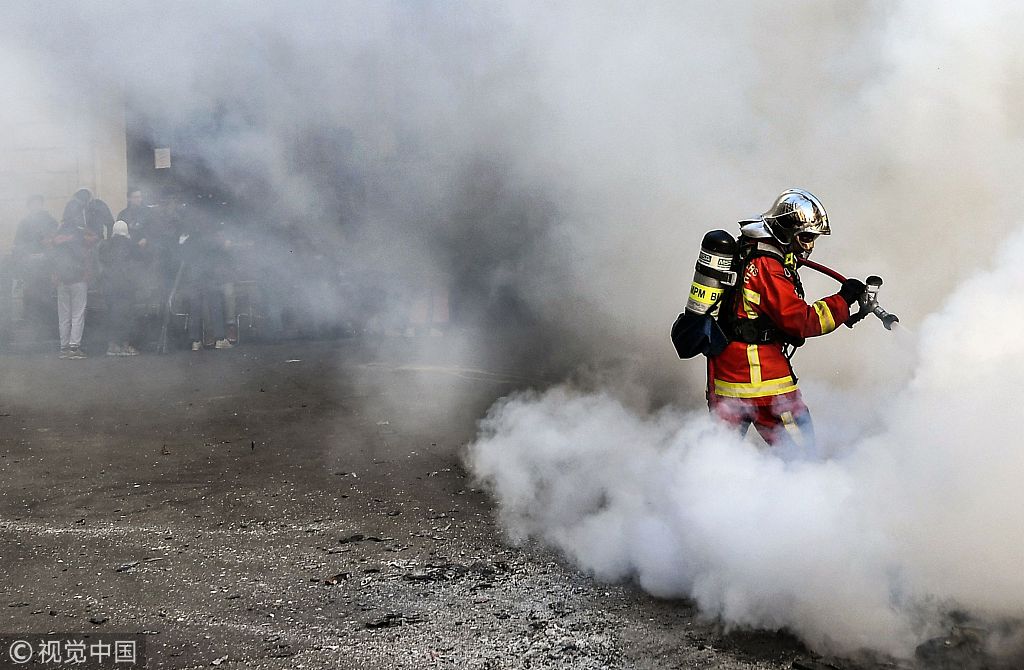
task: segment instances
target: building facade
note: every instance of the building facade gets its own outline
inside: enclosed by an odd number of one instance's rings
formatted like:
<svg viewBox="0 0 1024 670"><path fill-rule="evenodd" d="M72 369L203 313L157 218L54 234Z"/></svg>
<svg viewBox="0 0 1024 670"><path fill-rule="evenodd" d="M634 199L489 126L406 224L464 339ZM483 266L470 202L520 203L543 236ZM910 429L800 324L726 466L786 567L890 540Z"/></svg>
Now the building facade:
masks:
<svg viewBox="0 0 1024 670"><path fill-rule="evenodd" d="M128 181L126 150L125 110L122 96L115 93L96 97L95 102L83 102L72 110L54 100L22 95L2 113L4 132L0 134L0 252L6 253L10 249L18 222L26 215L26 199L35 193L44 196L46 210L59 220L65 205L76 190L85 187L105 201L115 213L125 206Z"/></svg>

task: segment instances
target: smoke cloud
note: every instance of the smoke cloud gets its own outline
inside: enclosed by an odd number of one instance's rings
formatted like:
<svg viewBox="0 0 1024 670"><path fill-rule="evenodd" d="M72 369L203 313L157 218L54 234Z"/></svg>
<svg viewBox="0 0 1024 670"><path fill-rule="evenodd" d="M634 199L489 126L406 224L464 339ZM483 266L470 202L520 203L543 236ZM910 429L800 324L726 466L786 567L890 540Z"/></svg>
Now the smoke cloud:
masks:
<svg viewBox="0 0 1024 670"><path fill-rule="evenodd" d="M258 223L249 229L299 231L357 276L382 267L451 287L459 320L502 335L481 337L472 348L493 363L567 372L580 366L616 367L642 378L653 402L699 403L700 374L673 363L663 332L683 302L696 245L704 231L761 211L787 186L815 191L830 211L836 234L821 244L820 259L853 275L880 274L907 323L923 317L972 268L985 261L1020 207L1021 189L1006 188L1018 175L1021 60L1015 37L1022 11L1012 3L977 3L968 10L944 4L799 2L721 3L358 3L155 3L10 3L3 9L3 73L13 92L11 109L35 108L41 117L97 113L127 102L152 123L156 134L187 126L191 136L177 139ZM810 370L838 360L843 383L882 384L908 371L900 355L889 355L877 337L817 346L803 355ZM953 263L924 283L908 262L922 248ZM309 302L332 301L309 282ZM811 289L827 293L835 287L811 282ZM862 364L867 351L884 366ZM289 266L274 256L267 265Z"/></svg>
<svg viewBox="0 0 1024 670"><path fill-rule="evenodd" d="M633 578L645 589L660 597L692 597L706 613L733 625L791 629L817 650L848 653L869 649L906 656L925 638L939 634L951 610L966 611L988 623L1024 617L1024 583L1019 564L1024 541L1018 518L1024 504L1020 480L1024 459L1016 438L1022 413L1011 401L1024 365L1010 353L1018 347L1014 316L1022 307L1024 232L1008 240L995 268L966 281L920 329L917 365L907 385L884 393L870 434L845 443L833 424L818 424L825 441L841 445L833 456L760 449L700 413L668 409L646 417L606 393L581 393L565 387L508 399L493 408L469 454L473 469L495 493L502 522L515 541L536 538L559 548L575 563L606 581ZM850 409L844 398L818 388L813 401L835 413Z"/></svg>
<svg viewBox="0 0 1024 670"><path fill-rule="evenodd" d="M867 648L907 657L919 642L945 631L951 610L965 610L987 622L1021 618L1024 584L1016 565L1024 540L1015 520L1024 503L1017 482L1024 466L1014 436L1022 415L1008 399L1015 397L1015 318L1001 316L1019 302L1021 235L1008 240L1003 232L1017 228L1015 188L1021 174L1012 157L1020 142L1012 111L1020 93L1002 77L1018 69L1021 55L1004 31L1021 23L1017 10L997 3L978 6L969 16L954 17L945 6L906 5L806 13L777 40L770 17L734 16L738 34L751 34L748 68L721 86L739 106L716 105L716 85L698 89L718 117L694 124L715 147L693 139L710 166L725 166L747 192L771 190L767 182L803 183L820 193L835 193L844 218L819 253L838 267L873 268L885 277L905 322L913 324L916 335L886 333L873 323L808 345L797 358L818 423L820 454L765 452L713 425L704 410L665 409L650 415L615 383L590 393L569 387L507 399L492 409L469 453L470 464L498 500L500 518L512 540L540 539L601 579L633 579L657 597L693 597L705 613L732 625L790 629L817 650L850 653ZM686 207L677 234L658 229L677 257L684 238L742 214L716 212L710 190L736 204L748 197L707 181L723 174L712 168L676 190ZM786 38L803 29L842 49L814 54L818 66L800 63ZM703 388L701 365L694 363L676 405L694 407ZM968 278L999 245L1003 247L994 271ZM716 131L735 121L733 144Z"/></svg>
<svg viewBox="0 0 1024 670"><path fill-rule="evenodd" d="M736 624L792 627L816 647L908 649L952 602L995 616L1014 614L1022 592L1009 564L1021 551L1013 480L1021 471L1010 428L1021 413L1012 405L1018 272L1008 251L990 274L977 276L1005 243L1022 210L1023 8L1012 2L944 3L792 0L748 3L225 2L6 3L0 11L0 76L10 92L0 122L36 114L74 131L127 101L161 133L187 126L187 154L246 208L250 228L265 233L265 265L302 276L304 265L281 240L305 239L359 280L357 295L343 301L310 279L295 298L343 312L360 303L380 312L381 286L435 282L451 289L453 316L467 330L464 358L536 377L584 372L596 394L560 389L505 401L492 412L472 453L478 474L491 482L509 532L550 541L603 579L635 578L661 596L691 595L710 613ZM870 322L805 346L796 361L826 455L763 453L712 426L703 414L703 368L674 360L667 329L683 304L701 235L764 210L779 191L796 185L816 193L829 211L834 234L819 243L815 258L851 276L883 275L882 302L917 333L897 339ZM807 277L810 294L834 292L828 281Z"/></svg>

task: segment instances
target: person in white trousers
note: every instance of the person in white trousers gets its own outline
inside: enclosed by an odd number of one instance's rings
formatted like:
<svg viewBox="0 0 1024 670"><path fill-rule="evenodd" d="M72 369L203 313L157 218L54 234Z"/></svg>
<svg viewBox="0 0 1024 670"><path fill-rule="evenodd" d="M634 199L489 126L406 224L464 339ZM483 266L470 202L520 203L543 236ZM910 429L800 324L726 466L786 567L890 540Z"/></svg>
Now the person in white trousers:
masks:
<svg viewBox="0 0 1024 670"><path fill-rule="evenodd" d="M57 287L58 318L60 341L60 358L86 358L80 347L83 334L87 299L87 287L92 265L92 248L99 237L88 227L84 209L92 196L87 189L79 189L65 210L64 220L53 239L51 255Z"/></svg>
<svg viewBox="0 0 1024 670"><path fill-rule="evenodd" d="M61 358L84 358L85 356L80 347L84 330L85 314L87 303L87 285L85 281L69 283L59 282L57 288L57 300Z"/></svg>

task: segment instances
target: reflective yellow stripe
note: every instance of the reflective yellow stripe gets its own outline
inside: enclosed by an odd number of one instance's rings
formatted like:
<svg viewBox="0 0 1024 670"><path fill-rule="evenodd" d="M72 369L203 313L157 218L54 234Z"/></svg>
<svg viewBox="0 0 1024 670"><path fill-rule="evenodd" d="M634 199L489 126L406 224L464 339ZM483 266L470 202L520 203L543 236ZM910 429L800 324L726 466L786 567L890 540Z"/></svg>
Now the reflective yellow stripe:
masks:
<svg viewBox="0 0 1024 670"><path fill-rule="evenodd" d="M781 418L785 429L798 447L805 447L804 436L800 428L796 423L792 413L793 412L787 411L781 414Z"/></svg>
<svg viewBox="0 0 1024 670"><path fill-rule="evenodd" d="M750 372L751 384L759 384L762 382L761 367L757 345L753 344L747 344L747 355Z"/></svg>
<svg viewBox="0 0 1024 670"><path fill-rule="evenodd" d="M757 318L757 313L751 306L751 304L758 305L760 304L760 295L756 292L746 288L743 288L743 301L742 305L745 313L748 318L753 319Z"/></svg>
<svg viewBox="0 0 1024 670"><path fill-rule="evenodd" d="M715 303L722 294L722 290L706 286L697 282L692 282L690 292L690 299L709 306Z"/></svg>
<svg viewBox="0 0 1024 670"><path fill-rule="evenodd" d="M821 329L821 334L826 334L835 330L836 326L833 316L827 304L823 301L818 301L813 303L813 307L817 313Z"/></svg>
<svg viewBox="0 0 1024 670"><path fill-rule="evenodd" d="M764 381L757 383L738 383L715 380L715 392L718 396L740 398L753 398L780 395L798 390L797 385L791 376L782 378Z"/></svg>

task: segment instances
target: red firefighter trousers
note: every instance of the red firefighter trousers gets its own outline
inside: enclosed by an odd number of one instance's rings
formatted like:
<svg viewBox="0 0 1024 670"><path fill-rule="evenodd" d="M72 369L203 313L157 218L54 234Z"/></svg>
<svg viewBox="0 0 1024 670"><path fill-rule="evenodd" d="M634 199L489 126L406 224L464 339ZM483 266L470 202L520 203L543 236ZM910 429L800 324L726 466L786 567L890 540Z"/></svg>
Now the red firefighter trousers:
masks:
<svg viewBox="0 0 1024 670"><path fill-rule="evenodd" d="M770 404L758 403L753 400L718 396L713 394L709 395L709 406L711 411L717 418L738 429L741 435L745 435L752 424L767 444L774 446L790 444L805 450L813 447L814 439L813 425L809 411L802 399L799 390L772 398Z"/></svg>

